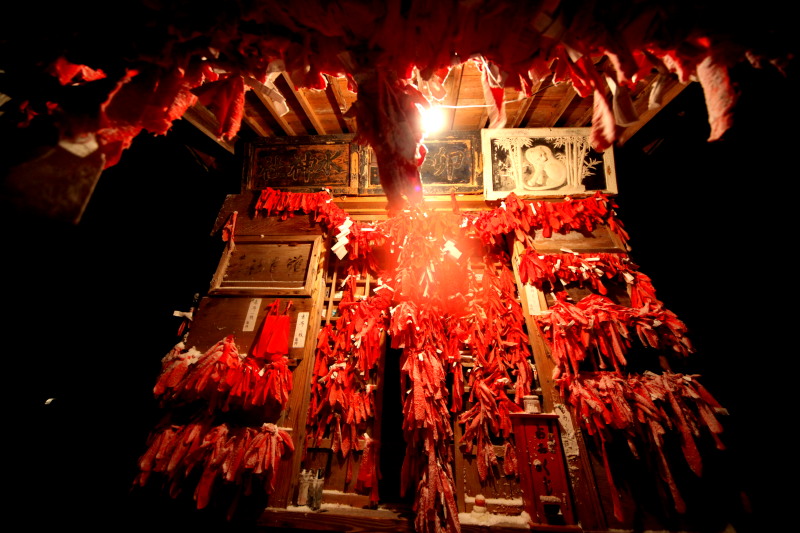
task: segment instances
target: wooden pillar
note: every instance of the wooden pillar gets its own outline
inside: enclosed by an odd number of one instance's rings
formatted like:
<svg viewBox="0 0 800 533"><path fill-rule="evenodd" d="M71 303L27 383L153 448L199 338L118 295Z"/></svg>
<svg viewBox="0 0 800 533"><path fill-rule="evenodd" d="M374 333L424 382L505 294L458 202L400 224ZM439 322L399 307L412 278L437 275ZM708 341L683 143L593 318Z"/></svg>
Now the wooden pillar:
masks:
<svg viewBox="0 0 800 533"><path fill-rule="evenodd" d="M293 372L293 386L288 404L281 416L278 426L290 428L295 450L291 457L281 462L279 472L276 478L275 492L269 498L270 507L286 508L292 501L298 482L298 477L303 457L306 438L306 428L307 416L310 400L311 381L314 365L316 343L320 328L320 320L324 297L325 257L327 253L322 253L317 269L317 274L311 296L313 302L309 319L309 327L304 349L304 355Z"/></svg>

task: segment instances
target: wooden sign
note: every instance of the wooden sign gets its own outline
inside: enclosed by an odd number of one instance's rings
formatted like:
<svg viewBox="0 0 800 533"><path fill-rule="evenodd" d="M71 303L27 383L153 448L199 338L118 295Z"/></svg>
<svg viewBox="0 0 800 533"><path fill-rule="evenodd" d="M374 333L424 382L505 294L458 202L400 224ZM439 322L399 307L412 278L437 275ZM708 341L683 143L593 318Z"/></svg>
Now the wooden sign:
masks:
<svg viewBox="0 0 800 533"><path fill-rule="evenodd" d="M486 200L500 200L512 192L521 197L555 197L589 195L599 191L611 194L617 194L616 176L612 146L602 153L594 152L589 141L590 128L547 128L525 129L481 129L484 166L484 193Z"/></svg>
<svg viewBox="0 0 800 533"><path fill-rule="evenodd" d="M212 281L209 293L215 295L223 294L234 295L311 295L322 248L322 237L318 235L299 235L297 236L255 236L241 237L228 244Z"/></svg>
<svg viewBox="0 0 800 533"><path fill-rule="evenodd" d="M483 171L481 167L481 140L478 132L464 132L442 134L426 138L423 143L428 151L420 168L420 174L424 194L479 193L483 191ZM380 181L377 162L373 151L369 149L369 158L365 169L360 172L359 195L379 195L384 194Z"/></svg>
<svg viewBox="0 0 800 533"><path fill-rule="evenodd" d="M261 190L269 188L299 192L316 192L324 188L330 189L333 194L356 194L358 189L359 158L365 158L367 148L353 143L354 134L345 135L313 136L263 139L247 145L245 159L243 191Z"/></svg>

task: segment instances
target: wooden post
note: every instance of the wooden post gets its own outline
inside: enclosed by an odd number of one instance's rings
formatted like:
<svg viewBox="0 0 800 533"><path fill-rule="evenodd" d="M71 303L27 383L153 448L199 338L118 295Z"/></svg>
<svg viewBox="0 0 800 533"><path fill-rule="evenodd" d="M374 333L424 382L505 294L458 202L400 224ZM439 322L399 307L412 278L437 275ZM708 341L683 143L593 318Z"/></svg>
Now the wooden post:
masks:
<svg viewBox="0 0 800 533"><path fill-rule="evenodd" d="M280 426L291 428L295 451L289 459L281 462L279 472L276 478L275 492L269 497L269 505L273 507L286 508L291 501L298 482L298 476L305 448L307 413L309 409L311 380L315 359L316 340L319 334L321 309L324 301L325 269L321 266L327 263L321 260L327 254L320 254L320 259L311 297L313 302L309 322L309 330L304 351L304 356L293 372L293 386L287 408L281 416Z"/></svg>

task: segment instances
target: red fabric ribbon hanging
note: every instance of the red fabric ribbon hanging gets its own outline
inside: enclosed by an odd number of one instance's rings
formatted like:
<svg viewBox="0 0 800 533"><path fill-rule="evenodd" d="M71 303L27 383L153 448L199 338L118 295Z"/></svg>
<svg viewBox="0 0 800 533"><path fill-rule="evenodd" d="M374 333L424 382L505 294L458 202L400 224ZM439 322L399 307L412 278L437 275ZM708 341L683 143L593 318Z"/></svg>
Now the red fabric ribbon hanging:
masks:
<svg viewBox="0 0 800 533"><path fill-rule="evenodd" d="M269 307L268 311L257 337L251 349L251 357L268 362L274 362L288 355L289 348L290 326L290 317L288 313L292 306L292 302L288 301L284 309L283 314L279 314L280 300L276 299Z"/></svg>

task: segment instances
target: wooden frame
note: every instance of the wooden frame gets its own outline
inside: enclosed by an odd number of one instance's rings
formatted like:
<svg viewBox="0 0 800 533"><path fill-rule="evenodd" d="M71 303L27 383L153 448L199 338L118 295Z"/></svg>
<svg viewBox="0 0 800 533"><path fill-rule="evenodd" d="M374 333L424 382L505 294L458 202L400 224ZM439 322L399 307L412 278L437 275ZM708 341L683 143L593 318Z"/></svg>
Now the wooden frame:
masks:
<svg viewBox="0 0 800 533"><path fill-rule="evenodd" d="M593 150L589 141L590 128L536 128L532 129L485 129L481 131L484 166L484 194L486 200L495 200L503 198L512 192L519 196L547 197L591 195L598 191L611 194L617 194L616 174L612 147L600 153Z"/></svg>
<svg viewBox="0 0 800 533"><path fill-rule="evenodd" d="M299 235L297 236L255 236L241 237L228 243L211 283L209 294L246 295L311 295L322 248L322 235Z"/></svg>
<svg viewBox="0 0 800 533"><path fill-rule="evenodd" d="M420 176L423 187L423 193L435 195L455 193L479 193L483 191L483 175L481 151L481 139L478 131L466 131L432 135L423 141L428 152L420 168ZM359 195L381 195L385 193L381 186L377 163L374 152L370 148L367 163L359 176Z"/></svg>
<svg viewBox="0 0 800 533"><path fill-rule="evenodd" d="M342 135L305 136L263 139L246 144L242 187L243 192L271 188L296 192L317 192L324 188L331 190L332 194L358 194L360 160L366 158L367 148L353 142L354 134Z"/></svg>

